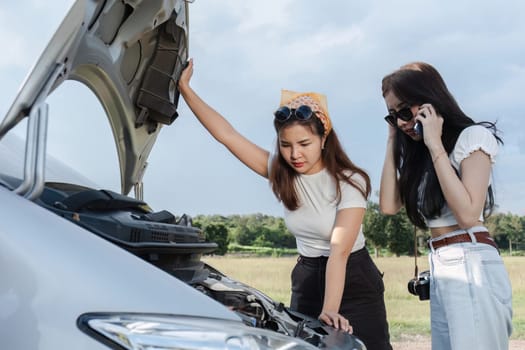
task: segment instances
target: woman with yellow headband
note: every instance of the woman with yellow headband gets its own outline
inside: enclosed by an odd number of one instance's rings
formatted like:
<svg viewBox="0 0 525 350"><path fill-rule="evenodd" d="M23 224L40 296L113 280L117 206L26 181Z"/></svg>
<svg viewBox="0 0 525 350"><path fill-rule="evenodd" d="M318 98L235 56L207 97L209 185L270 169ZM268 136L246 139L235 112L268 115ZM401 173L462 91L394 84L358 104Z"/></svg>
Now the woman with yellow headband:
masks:
<svg viewBox="0 0 525 350"><path fill-rule="evenodd" d="M292 272L292 291L290 309L314 317L338 329L351 332L364 342L368 350L381 349L391 349L384 300L384 288L382 276L365 248L365 240L362 230L362 223L371 189L369 176L352 162L344 151L332 127L325 96L317 93L300 93L282 90L280 106L274 114L274 126L278 137L274 154L257 146L235 130L227 120L202 100L192 89L189 84L193 71L193 63L191 59L178 82L179 91L194 114L215 139L224 145L243 163L258 174L268 179L275 195L284 205L284 219L287 227L296 239L299 258Z"/></svg>

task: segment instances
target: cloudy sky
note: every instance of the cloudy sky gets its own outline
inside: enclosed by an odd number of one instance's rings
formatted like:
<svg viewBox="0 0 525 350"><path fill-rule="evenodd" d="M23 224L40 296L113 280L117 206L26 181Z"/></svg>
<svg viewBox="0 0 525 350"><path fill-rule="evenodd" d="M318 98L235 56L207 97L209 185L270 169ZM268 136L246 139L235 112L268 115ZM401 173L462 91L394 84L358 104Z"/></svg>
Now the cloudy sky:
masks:
<svg viewBox="0 0 525 350"><path fill-rule="evenodd" d="M370 200L376 201L388 127L383 120L386 109L380 90L381 78L404 63L417 60L428 61L440 71L452 92L466 113L476 120L497 121L505 142L495 166L494 179L499 211L525 215L525 2L518 0L501 1L473 0L458 1L446 0L344 0L322 1L300 0L196 0L190 7L190 55L194 58L195 70L192 84L202 97L229 119L237 129L263 148L272 149L275 137L272 127L272 113L278 104L281 88L302 91L316 91L326 94L334 126L352 160L370 173L374 192ZM163 128L151 154L144 182L145 199L156 210L167 209L176 215L261 213L280 216L283 212L264 179L247 169L207 134L182 101L179 107L180 116L171 126ZM97 101L87 89L74 82L69 82L51 97L48 152L65 161L103 187L119 191L120 187L116 153L108 124ZM0 46L5 51L0 57L0 115L5 115L21 83L70 6L72 0L5 0L0 7ZM23 136L25 130L19 126L16 132Z"/></svg>

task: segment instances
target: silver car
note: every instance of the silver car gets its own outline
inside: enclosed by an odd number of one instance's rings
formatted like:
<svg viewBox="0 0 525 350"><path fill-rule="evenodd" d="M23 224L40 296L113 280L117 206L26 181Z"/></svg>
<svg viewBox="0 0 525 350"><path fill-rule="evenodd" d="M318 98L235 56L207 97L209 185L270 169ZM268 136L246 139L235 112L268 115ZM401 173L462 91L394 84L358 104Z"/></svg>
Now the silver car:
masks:
<svg viewBox="0 0 525 350"><path fill-rule="evenodd" d="M218 248L215 243L207 242L200 229L192 225L191 218L184 215L177 217L165 210L154 211L143 201L142 180L147 159L161 128L171 126L178 116L177 110L179 95L176 82L188 56L188 3L183 0L160 1L148 0L78 0L73 5L24 82L0 126L0 314L0 340L2 349L276 349L364 349L362 342L350 334L338 331L304 315L296 313L257 290L232 279L201 261L201 256ZM45 99L66 80L76 80L86 85L97 97L106 113L116 144L121 176L121 192L117 193L97 186L84 176L46 154L48 119L54 116ZM11 131L23 120L27 125L26 138L20 138Z"/></svg>

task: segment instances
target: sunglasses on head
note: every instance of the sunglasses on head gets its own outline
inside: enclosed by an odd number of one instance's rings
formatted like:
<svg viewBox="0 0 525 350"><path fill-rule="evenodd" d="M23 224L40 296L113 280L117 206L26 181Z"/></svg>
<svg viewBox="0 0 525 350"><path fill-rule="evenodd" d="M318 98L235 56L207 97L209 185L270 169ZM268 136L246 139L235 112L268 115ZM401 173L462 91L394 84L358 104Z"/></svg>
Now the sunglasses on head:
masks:
<svg viewBox="0 0 525 350"><path fill-rule="evenodd" d="M286 106L281 107L274 112L274 116L277 121L281 122L285 122L293 116L299 120L307 120L312 117L314 113L311 107L306 105L302 105L295 109L292 109Z"/></svg>
<svg viewBox="0 0 525 350"><path fill-rule="evenodd" d="M400 119L404 121L409 121L414 117L412 113L410 105L406 107L404 107L398 111L391 111L388 115L384 117L385 121L387 122L391 125L397 127L397 119Z"/></svg>

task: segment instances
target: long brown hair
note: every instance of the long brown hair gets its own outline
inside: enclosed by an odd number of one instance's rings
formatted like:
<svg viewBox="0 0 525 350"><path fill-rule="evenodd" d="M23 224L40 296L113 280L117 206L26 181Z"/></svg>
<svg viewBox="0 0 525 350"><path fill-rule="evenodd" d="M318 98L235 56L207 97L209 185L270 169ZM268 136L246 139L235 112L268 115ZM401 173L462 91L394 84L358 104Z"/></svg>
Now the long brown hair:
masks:
<svg viewBox="0 0 525 350"><path fill-rule="evenodd" d="M321 156L323 165L336 181L337 191L337 201L339 202L341 198L341 190L339 181L345 181L360 191L365 198L369 197L371 190L370 178L367 173L352 162L344 150L334 130L331 130L327 136ZM291 167L281 155L278 141L277 140L275 154L271 164L269 178L274 194L284 205L289 210L295 210L300 207L295 181L299 174ZM296 124L303 125L310 128L312 132L322 138L324 134L324 126L316 116L306 120L299 120L294 117L292 117L283 123L274 119L274 125L277 135L284 128ZM364 188L350 178L354 173L358 173L365 179L366 187Z"/></svg>
<svg viewBox="0 0 525 350"><path fill-rule="evenodd" d="M382 81L382 93L384 98L390 91L399 99L409 105L419 105L430 102L443 118L442 141L447 154L451 153L461 132L466 128L473 125L482 125L491 130L499 143L504 143L498 135L495 123L485 121L477 123L464 113L447 87L442 77L434 67L424 62L413 62L405 65L384 77ZM439 183L430 154L423 141L414 141L397 128L394 144L394 162L399 175L399 186L400 198L406 209L407 215L413 224L421 228L427 229L424 217L431 218L438 217L445 202L444 196ZM485 205L484 216L489 216L494 206L494 198L492 186L489 186ZM421 182L425 185L420 187Z"/></svg>

